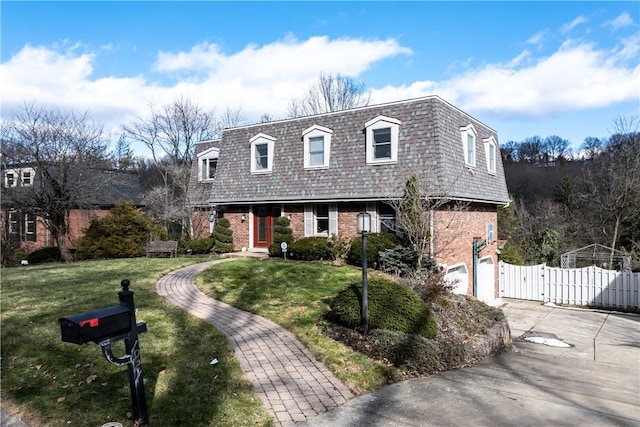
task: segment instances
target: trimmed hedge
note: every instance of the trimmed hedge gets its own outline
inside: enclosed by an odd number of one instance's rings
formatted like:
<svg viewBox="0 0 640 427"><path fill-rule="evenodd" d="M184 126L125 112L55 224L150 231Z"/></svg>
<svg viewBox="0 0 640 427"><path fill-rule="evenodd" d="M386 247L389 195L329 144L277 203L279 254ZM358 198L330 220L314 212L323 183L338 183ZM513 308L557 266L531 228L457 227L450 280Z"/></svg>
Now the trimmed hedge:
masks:
<svg viewBox="0 0 640 427"><path fill-rule="evenodd" d="M29 264L37 264L47 262L60 262L62 259L59 248L57 247L46 247L41 249L36 250L27 255L26 258Z"/></svg>
<svg viewBox="0 0 640 427"><path fill-rule="evenodd" d="M184 254L189 253L188 250L193 255L207 254L211 252L215 240L211 237L207 238L193 239L187 239L179 241L179 253Z"/></svg>
<svg viewBox="0 0 640 427"><path fill-rule="evenodd" d="M233 236L233 232L230 228L230 221L226 218L220 218L216 224L212 235L213 239L213 251L217 253L226 253L234 251Z"/></svg>
<svg viewBox="0 0 640 427"><path fill-rule="evenodd" d="M422 299L412 291L396 282L380 278L371 278L368 282L368 320L370 329L383 329L418 335L428 338L435 338L437 333L437 327L434 317ZM331 310L328 316L332 321L353 329L358 329L361 324L361 314L362 284L358 282L351 285L336 295L330 305Z"/></svg>
<svg viewBox="0 0 640 427"><path fill-rule="evenodd" d="M308 237L293 242L289 247L291 258L299 260L313 261L314 260L328 260L332 258L332 249L327 239L320 237Z"/></svg>
<svg viewBox="0 0 640 427"><path fill-rule="evenodd" d="M273 243L270 244L268 249L270 256L282 256L281 243L285 241L289 247L293 241L292 230L289 226L290 226L290 220L285 217L280 217L276 219L276 220L273 232Z"/></svg>

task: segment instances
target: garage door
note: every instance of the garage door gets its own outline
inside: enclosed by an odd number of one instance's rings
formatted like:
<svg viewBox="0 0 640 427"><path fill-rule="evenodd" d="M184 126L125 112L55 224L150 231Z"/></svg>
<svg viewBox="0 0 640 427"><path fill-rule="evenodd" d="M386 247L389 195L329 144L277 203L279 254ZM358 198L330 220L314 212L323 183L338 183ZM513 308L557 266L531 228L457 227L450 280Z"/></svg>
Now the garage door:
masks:
<svg viewBox="0 0 640 427"><path fill-rule="evenodd" d="M454 287L453 292L457 294L467 294L469 286L469 276L467 268L464 263L448 267L445 276L445 281L452 283Z"/></svg>
<svg viewBox="0 0 640 427"><path fill-rule="evenodd" d="M495 299L495 266L493 258L494 257L489 256L479 259L478 268L478 275L477 298L483 301L491 300Z"/></svg>

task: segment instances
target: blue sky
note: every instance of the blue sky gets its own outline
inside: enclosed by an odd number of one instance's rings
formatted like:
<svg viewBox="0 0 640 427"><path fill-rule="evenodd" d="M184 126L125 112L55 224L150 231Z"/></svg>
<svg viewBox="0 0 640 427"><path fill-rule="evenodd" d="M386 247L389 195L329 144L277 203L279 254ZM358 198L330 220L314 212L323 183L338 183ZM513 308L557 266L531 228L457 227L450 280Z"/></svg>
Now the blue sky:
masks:
<svg viewBox="0 0 640 427"><path fill-rule="evenodd" d="M4 118L26 101L80 111L88 110L118 139L122 125L148 114L150 105L165 105L183 95L221 114L227 108L241 108L247 123L257 122L264 112L275 118L285 118L289 100L301 95L321 72L346 75L364 83L371 92L373 104L436 94L498 131L500 143L535 136L560 135L578 148L586 136L607 137L617 116L640 116L640 9L637 2L312 2L126 2L25 2L1 1L0 104Z"/></svg>

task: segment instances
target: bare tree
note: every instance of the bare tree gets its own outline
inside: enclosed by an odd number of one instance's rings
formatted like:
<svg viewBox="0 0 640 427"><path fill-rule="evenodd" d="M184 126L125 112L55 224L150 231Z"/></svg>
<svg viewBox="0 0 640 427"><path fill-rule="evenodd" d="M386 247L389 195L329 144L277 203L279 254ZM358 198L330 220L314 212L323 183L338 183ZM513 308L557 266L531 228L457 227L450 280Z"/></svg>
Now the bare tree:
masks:
<svg viewBox="0 0 640 427"><path fill-rule="evenodd" d="M165 222L180 222L183 234L191 230L191 214L188 201L191 168L195 149L195 144L199 141L210 139L221 131L213 111L207 111L187 98L178 98L173 103L157 108L150 106L150 116L146 118L139 118L131 124L123 127L128 138L144 143L151 153L153 162L160 173L163 180L160 198L157 190L148 196L158 210L155 214ZM229 118L234 115L230 111Z"/></svg>
<svg viewBox="0 0 640 427"><path fill-rule="evenodd" d="M294 98L290 103L288 109L288 116L292 118L343 110L356 107L367 106L370 101L370 91L366 90L364 84L358 82L351 77L321 73L317 82L313 83L305 94L299 98Z"/></svg>
<svg viewBox="0 0 640 427"><path fill-rule="evenodd" d="M395 210L397 219L396 230L402 233L404 237L408 240L415 251L417 256L417 269L420 270L424 264L425 256L436 256L432 243L431 230L436 210L450 210L453 214L447 218L448 224L441 224L441 228L448 228L457 218L456 213L465 211L468 207L467 203L453 201L448 195L433 196L426 186L426 183L421 183L416 173L412 173L407 180L402 198L389 197L385 202ZM443 241L438 245L445 248L448 242ZM455 181L449 184L452 188ZM447 239L443 235L441 239Z"/></svg>
<svg viewBox="0 0 640 427"><path fill-rule="evenodd" d="M543 144L543 149L547 158L547 162L552 161L554 162L565 156L570 145L569 141L560 137L556 135L552 135L546 137Z"/></svg>
<svg viewBox="0 0 640 427"><path fill-rule="evenodd" d="M640 134L639 129L640 119L636 117L621 117L614 122L615 130L609 139L609 143L604 150L587 164L582 181L583 189L580 195L584 205L589 210L589 216L596 222L593 226L598 228L608 237L611 247L615 249L619 241L621 224L626 220L637 214L640 203Z"/></svg>
<svg viewBox="0 0 640 427"><path fill-rule="evenodd" d="M227 107L223 113L220 117L218 121L218 130L216 136L220 137L223 129L230 128L238 126L246 122L246 117L241 107L233 108Z"/></svg>
<svg viewBox="0 0 640 427"><path fill-rule="evenodd" d="M95 169L107 169L110 159L107 151L108 140L103 133L103 126L93 121L88 112L81 113L60 111L32 104L25 104L20 111L2 122L2 151L3 165L6 169L15 168L24 168L34 175L30 182L4 188L3 195L21 209L35 213L54 238L64 260L68 261L73 260L67 244L69 212L73 209L82 209L95 204L94 198L101 193L100 187L110 184L96 177Z"/></svg>

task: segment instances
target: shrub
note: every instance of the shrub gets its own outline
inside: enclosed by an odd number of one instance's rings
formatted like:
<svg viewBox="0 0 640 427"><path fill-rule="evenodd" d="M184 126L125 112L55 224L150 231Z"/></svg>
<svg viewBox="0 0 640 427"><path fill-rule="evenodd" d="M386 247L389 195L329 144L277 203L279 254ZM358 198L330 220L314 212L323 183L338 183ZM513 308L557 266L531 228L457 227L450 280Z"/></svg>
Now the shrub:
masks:
<svg viewBox="0 0 640 427"><path fill-rule="evenodd" d="M400 240L395 234L389 233L370 233L367 237L367 260L368 266L375 268L379 268L380 264L379 253L385 250L394 248L400 244ZM362 238L358 236L352 239L351 246L347 260L352 265L362 265Z"/></svg>
<svg viewBox="0 0 640 427"><path fill-rule="evenodd" d="M329 239L329 243L331 250L331 258L335 261L342 263L347 259L351 246L351 239L339 237L333 234Z"/></svg>
<svg viewBox="0 0 640 427"><path fill-rule="evenodd" d="M430 269L424 269L421 271L415 271L406 277L401 279L401 283L413 291L425 302L439 303L446 304L447 298L454 288L456 283L451 283L444 280L445 273L438 268L433 261L430 262L435 265Z"/></svg>
<svg viewBox="0 0 640 427"><path fill-rule="evenodd" d="M379 278L370 278L368 289L368 321L370 329L384 329L419 335L429 338L434 338L437 333L437 326L434 318L424 301L412 291L396 282ZM336 295L330 305L331 310L329 314L330 319L349 328L358 329L361 323L361 283L352 283L350 286Z"/></svg>
<svg viewBox="0 0 640 427"><path fill-rule="evenodd" d="M418 257L414 249L406 246L399 245L393 248L384 250L379 253L380 262L380 266L382 270L390 274L394 274L400 276L405 275L416 269Z"/></svg>
<svg viewBox="0 0 640 427"><path fill-rule="evenodd" d="M327 260L331 258L331 249L326 238L318 237L308 237L293 242L290 247L291 258L308 261L317 260Z"/></svg>
<svg viewBox="0 0 640 427"><path fill-rule="evenodd" d="M230 228L230 221L226 218L220 218L217 222L214 229L212 237L213 237L213 251L219 253L226 253L234 251L233 236L233 232Z"/></svg>
<svg viewBox="0 0 640 427"><path fill-rule="evenodd" d="M289 219L285 217L280 217L276 220L273 232L273 242L268 248L270 256L282 256L281 243L286 242L290 246L293 241L292 231L290 227L289 228L290 223Z"/></svg>
<svg viewBox="0 0 640 427"><path fill-rule="evenodd" d="M180 253L190 253L193 255L206 254L210 253L214 244L214 240L211 236L210 238L202 238L198 239L184 240L180 241L179 249Z"/></svg>
<svg viewBox="0 0 640 427"><path fill-rule="evenodd" d="M29 264L37 264L45 262L58 262L62 260L59 248L57 247L47 247L36 250L29 254L26 258Z"/></svg>
<svg viewBox="0 0 640 427"><path fill-rule="evenodd" d="M92 220L83 237L77 241L77 259L94 259L127 258L142 256L145 245L151 235L166 235L164 228L154 220L145 215L143 211L135 207L131 203L124 201L119 201L106 217Z"/></svg>

